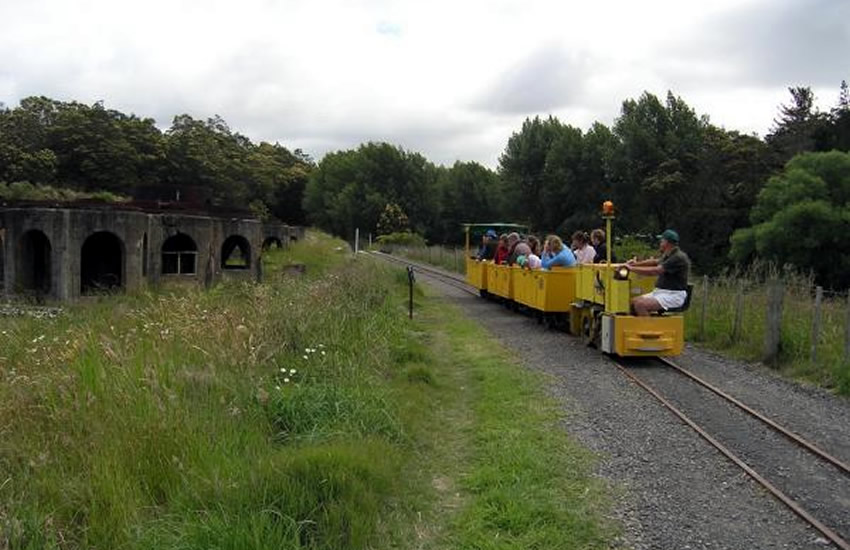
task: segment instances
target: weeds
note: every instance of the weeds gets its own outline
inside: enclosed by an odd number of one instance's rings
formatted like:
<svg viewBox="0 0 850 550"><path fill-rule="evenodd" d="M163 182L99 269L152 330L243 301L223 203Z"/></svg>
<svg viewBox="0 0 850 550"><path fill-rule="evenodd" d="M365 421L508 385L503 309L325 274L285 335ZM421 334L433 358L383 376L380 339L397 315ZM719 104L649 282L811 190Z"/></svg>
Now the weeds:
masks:
<svg viewBox="0 0 850 550"><path fill-rule="evenodd" d="M482 335L416 290L417 311L429 318L406 321L407 277L364 258L353 258L345 245L312 233L292 250L265 257L266 284L226 283L206 292L192 290L119 296L69 308L55 318L0 317L0 546L3 550L108 548L243 549L331 549L441 547L481 547L476 540L512 540L516 547L604 546L589 493L599 492L588 476L588 455L566 443L553 408L538 397L543 390L493 351ZM307 263L307 272L292 273L286 266Z"/></svg>

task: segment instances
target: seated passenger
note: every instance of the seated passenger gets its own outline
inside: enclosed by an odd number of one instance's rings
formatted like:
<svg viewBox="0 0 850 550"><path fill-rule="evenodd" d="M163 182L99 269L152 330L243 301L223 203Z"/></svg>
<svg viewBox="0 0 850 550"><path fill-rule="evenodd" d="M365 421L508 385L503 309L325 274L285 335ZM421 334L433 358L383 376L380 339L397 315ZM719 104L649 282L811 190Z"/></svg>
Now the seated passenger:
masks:
<svg viewBox="0 0 850 550"><path fill-rule="evenodd" d="M488 229L482 237L482 244L475 257L479 260L492 260L495 256L497 244L497 233L492 229Z"/></svg>
<svg viewBox="0 0 850 550"><path fill-rule="evenodd" d="M564 246L562 241L557 235L549 235L546 240L543 253L541 257L541 267L544 269L549 269L552 267L570 267L576 265L576 259L573 253L568 247Z"/></svg>
<svg viewBox="0 0 850 550"><path fill-rule="evenodd" d="M499 265L506 263L509 255L508 237L506 234L502 234L499 238L498 244L496 250L494 257L494 264Z"/></svg>
<svg viewBox="0 0 850 550"><path fill-rule="evenodd" d="M571 240L572 242L572 249L578 262L582 264L593 263L596 255L596 251L589 243L589 236L584 232L579 230L573 233Z"/></svg>
<svg viewBox="0 0 850 550"><path fill-rule="evenodd" d="M679 248L679 237L676 231L667 228L660 236L660 250L662 254L659 259L650 259L641 261L629 260L626 264L631 271L643 275L659 275L652 292L633 298L631 304L637 316L646 316L653 312L682 307L687 297L688 279L688 274L690 267L690 261L686 254Z"/></svg>
<svg viewBox="0 0 850 550"><path fill-rule="evenodd" d="M606 235L604 229L594 229L590 235L592 245L596 252L596 256L594 258L593 263L603 263L607 262L606 248ZM611 262L616 264L616 258L612 248L611 255Z"/></svg>
<svg viewBox="0 0 850 550"><path fill-rule="evenodd" d="M527 257L527 264L526 264L529 269L539 269L541 266L541 260L539 256L540 252L540 243L536 236L530 235L527 240L528 244L531 249L531 253Z"/></svg>
<svg viewBox="0 0 850 550"><path fill-rule="evenodd" d="M523 241L518 233L514 232L508 235L508 242L510 251L507 263L512 266L516 263L516 259L521 255L526 256L531 253L531 249L525 241Z"/></svg>

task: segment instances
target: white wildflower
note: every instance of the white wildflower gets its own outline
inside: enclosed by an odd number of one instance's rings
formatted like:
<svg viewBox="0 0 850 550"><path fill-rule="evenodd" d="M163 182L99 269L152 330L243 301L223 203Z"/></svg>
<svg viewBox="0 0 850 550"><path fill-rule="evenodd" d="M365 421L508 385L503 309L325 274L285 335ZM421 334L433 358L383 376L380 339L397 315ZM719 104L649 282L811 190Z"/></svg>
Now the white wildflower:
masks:
<svg viewBox="0 0 850 550"><path fill-rule="evenodd" d="M288 378L284 378L284 383L289 383L290 381L290 379Z"/></svg>

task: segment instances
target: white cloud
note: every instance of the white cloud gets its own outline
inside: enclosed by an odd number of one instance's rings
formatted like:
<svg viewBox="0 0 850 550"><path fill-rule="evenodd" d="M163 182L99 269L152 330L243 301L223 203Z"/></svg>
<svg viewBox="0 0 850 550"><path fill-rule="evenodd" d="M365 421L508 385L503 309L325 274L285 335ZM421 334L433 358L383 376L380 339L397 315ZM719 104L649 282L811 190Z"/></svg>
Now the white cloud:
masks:
<svg viewBox="0 0 850 550"><path fill-rule="evenodd" d="M728 128L765 134L789 85L812 84L827 109L847 66L843 59L848 47L848 13L843 0L781 2L721 0L706 5L669 0L633 1L476 0L423 2L378 0L333 1L281 0L208 1L0 0L0 100L10 106L29 94L90 103L103 99L108 107L153 118L165 129L173 116L185 112L202 119L219 113L233 128L255 140L277 141L320 158L328 150L353 147L366 140L385 140L422 153L433 161L475 160L494 167L511 133L519 129L525 116L553 114L571 124L586 128L596 119L610 125L624 100L647 90L663 96L669 88L702 113Z"/></svg>

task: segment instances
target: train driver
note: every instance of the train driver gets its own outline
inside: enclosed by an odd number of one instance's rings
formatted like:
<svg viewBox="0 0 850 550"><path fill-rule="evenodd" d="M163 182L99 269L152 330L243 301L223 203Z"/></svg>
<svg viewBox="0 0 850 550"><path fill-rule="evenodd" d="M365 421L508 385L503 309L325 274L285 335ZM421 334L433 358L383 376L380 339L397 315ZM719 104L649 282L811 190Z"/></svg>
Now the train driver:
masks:
<svg viewBox="0 0 850 550"><path fill-rule="evenodd" d="M686 299L690 261L686 254L679 248L679 236L677 232L671 229L667 229L659 236L661 257L641 261L629 260L626 264L630 271L643 275L658 275L655 287L652 292L632 299L631 304L637 316L646 316L654 312L681 307Z"/></svg>

